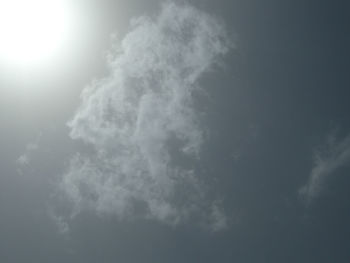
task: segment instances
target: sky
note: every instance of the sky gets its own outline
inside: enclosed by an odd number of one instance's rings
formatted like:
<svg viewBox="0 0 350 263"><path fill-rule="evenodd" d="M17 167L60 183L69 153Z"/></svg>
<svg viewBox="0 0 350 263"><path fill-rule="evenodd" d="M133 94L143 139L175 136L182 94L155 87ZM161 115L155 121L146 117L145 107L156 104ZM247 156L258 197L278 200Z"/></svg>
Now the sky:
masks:
<svg viewBox="0 0 350 263"><path fill-rule="evenodd" d="M0 262L102 262L139 263L231 262L243 263L266 262L350 262L350 209L349 179L350 166L349 79L348 75L350 34L348 30L350 5L344 2L317 1L237 0L148 0L79 0L75 1L51 0L63 9L51 8L39 0L17 1L0 23ZM2 7L11 7L3 0Z"/></svg>

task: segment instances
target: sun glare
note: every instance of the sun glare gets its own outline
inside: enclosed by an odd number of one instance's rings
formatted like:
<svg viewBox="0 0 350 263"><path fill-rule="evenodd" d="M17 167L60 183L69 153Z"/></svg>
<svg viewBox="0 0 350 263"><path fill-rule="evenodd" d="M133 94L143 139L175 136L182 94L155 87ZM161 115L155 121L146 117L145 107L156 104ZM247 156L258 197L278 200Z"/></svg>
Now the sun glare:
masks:
<svg viewBox="0 0 350 263"><path fill-rule="evenodd" d="M64 47L69 37L69 33L72 22L68 6L68 2L64 0L0 0L0 62L14 66L27 67L33 67L41 64L41 65L57 56Z"/></svg>

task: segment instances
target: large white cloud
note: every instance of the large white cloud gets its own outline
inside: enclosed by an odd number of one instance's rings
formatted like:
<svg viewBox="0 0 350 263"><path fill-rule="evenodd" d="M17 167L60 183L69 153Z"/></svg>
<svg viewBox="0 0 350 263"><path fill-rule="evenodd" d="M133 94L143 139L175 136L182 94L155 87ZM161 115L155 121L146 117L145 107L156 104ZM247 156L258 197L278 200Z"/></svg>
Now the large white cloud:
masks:
<svg viewBox="0 0 350 263"><path fill-rule="evenodd" d="M350 164L350 135L341 140L337 139L333 133L328 138L326 146L315 151L314 154L314 164L307 184L303 186L300 190L301 195L305 198L308 203L310 202L319 195L324 185L325 181L327 177L332 175L336 170L340 168Z"/></svg>
<svg viewBox="0 0 350 263"><path fill-rule="evenodd" d="M214 231L226 227L226 218L218 202L207 197L203 183L194 168L184 167L176 157L179 153L189 159L198 160L202 143L204 139L199 117L194 105L193 95L196 89L200 89L198 81L204 73L208 72L221 56L225 55L232 46L222 24L207 14L191 6L168 2L162 6L160 14L156 17L143 16L133 20L129 31L119 45L113 42L115 47L108 57L109 75L103 79L97 80L83 90L81 105L69 123L71 139L80 139L94 148L94 154L78 153L71 161L70 166L63 178L62 188L74 203L77 211L89 209L101 214L113 214L122 219L133 217L142 217L154 219L173 225L193 219L199 220L201 224L212 224Z"/></svg>

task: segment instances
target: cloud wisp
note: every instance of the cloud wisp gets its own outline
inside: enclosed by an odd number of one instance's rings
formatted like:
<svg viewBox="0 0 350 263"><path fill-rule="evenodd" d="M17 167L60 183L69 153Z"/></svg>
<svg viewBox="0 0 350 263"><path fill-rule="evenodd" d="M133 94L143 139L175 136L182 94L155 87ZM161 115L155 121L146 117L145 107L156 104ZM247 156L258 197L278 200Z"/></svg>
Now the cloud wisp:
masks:
<svg viewBox="0 0 350 263"><path fill-rule="evenodd" d="M24 175L27 171L32 161L33 157L34 154L38 151L40 142L41 141L42 133L39 133L39 134L35 140L35 141L28 143L25 148L25 151L20 155L16 161L17 171L19 174Z"/></svg>
<svg viewBox="0 0 350 263"><path fill-rule="evenodd" d="M309 203L317 197L318 197L324 185L326 179L333 174L340 168L350 164L350 135L341 140L337 140L336 135L330 135L325 148L319 149L314 152L314 164L309 177L307 184L303 186L300 190L300 194L304 197L306 202Z"/></svg>
<svg viewBox="0 0 350 263"><path fill-rule="evenodd" d="M222 24L211 16L191 6L166 2L157 17L143 16L132 20L130 30L119 44L113 43L115 47L108 55L108 62L109 75L103 79L97 80L83 90L81 97L82 103L68 125L71 130L70 135L73 140L80 140L93 147L93 154L81 152L76 154L63 178L62 189L73 203L76 211L91 210L101 214L112 214L121 219L140 218L154 219L171 225L175 225L193 220L211 226L214 231L226 227L227 220L217 200L211 200L206 193L206 187L195 169L195 162L199 160L200 153L204 138L199 116L194 104L194 91L200 89L198 81L224 55L228 53L232 45ZM194 162L193 168L176 160L179 154Z"/></svg>

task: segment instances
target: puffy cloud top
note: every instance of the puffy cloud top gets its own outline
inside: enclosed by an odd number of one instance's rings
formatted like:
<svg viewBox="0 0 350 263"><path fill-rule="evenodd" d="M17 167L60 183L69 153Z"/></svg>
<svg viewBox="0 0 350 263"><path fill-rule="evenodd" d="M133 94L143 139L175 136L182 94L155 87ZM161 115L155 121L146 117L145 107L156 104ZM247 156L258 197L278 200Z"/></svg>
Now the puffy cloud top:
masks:
<svg viewBox="0 0 350 263"><path fill-rule="evenodd" d="M101 214L116 214L119 218L138 217L152 218L172 225L196 218L205 224L210 222L215 230L225 227L226 219L216 200L207 200L203 184L194 169L183 168L176 159L171 149L175 147L184 157L195 160L199 155L204 138L198 114L194 106L193 95L195 90L199 88L198 81L232 46L222 24L209 15L190 6L168 2L162 6L160 14L154 18L145 16L132 20L130 31L124 38L108 56L109 75L103 79L94 81L91 85L85 88L81 94L82 102L74 116L68 124L71 129L71 139L79 139L94 147L94 154L78 153L71 161L69 169L63 178L62 187L73 202L77 211L84 209L94 210Z"/></svg>

